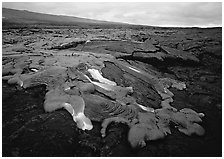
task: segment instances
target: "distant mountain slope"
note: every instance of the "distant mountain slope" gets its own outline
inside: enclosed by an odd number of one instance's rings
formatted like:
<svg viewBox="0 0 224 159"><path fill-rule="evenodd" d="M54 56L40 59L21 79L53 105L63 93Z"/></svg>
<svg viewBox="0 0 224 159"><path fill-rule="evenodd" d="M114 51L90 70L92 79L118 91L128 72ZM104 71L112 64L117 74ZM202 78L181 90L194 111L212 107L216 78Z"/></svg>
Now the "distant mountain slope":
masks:
<svg viewBox="0 0 224 159"><path fill-rule="evenodd" d="M53 15L27 11L25 10L17 10L13 9L3 8L2 11L2 21L4 26L4 23L13 23L22 24L20 23L27 24L46 24L69 25L87 24L91 25L129 25L127 24L114 22L95 20L75 17L69 16Z"/></svg>

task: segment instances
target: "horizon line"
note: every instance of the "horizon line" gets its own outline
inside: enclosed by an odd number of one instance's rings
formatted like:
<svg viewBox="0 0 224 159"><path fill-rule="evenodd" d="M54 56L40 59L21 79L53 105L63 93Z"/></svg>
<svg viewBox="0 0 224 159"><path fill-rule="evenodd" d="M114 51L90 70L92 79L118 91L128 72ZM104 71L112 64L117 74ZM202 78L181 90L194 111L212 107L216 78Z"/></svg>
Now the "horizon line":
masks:
<svg viewBox="0 0 224 159"><path fill-rule="evenodd" d="M129 25L138 25L148 27L146 26L150 27L154 27L171 28L203 28L207 29L212 28L222 28L222 24L221 26L202 26L198 25L192 26L176 25L157 25L153 26L155 25L143 24L139 24L127 22L111 21L109 21L101 19L94 19L86 17L72 15L66 14L59 14L49 13L33 11L25 9L18 9L12 8L2 7L2 9L9 9L22 11L26 11L34 13L45 14L57 16L63 16L79 18L87 19L92 20L108 22L117 23L121 23Z"/></svg>

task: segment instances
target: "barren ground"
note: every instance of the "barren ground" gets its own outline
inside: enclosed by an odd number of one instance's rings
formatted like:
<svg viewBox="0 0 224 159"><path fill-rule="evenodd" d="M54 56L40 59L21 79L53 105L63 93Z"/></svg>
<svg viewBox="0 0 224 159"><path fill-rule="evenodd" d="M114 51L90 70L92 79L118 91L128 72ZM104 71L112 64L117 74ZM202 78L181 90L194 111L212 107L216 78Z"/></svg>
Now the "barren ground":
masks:
<svg viewBox="0 0 224 159"><path fill-rule="evenodd" d="M32 67L23 67L19 61L23 58L30 58L36 61L36 66L57 65L59 64L65 67L70 67L77 62L73 53L79 53L84 55L88 53L105 54L115 57L115 63L105 62L104 66L101 70L104 77L111 80L124 87L132 86L134 90L133 96L139 104L156 109L160 108L161 98L149 83L140 76L136 76L132 73L124 71L116 62L119 61L139 69L158 78L171 78L186 83L186 89L180 91L170 87L170 90L174 94L172 106L179 110L183 108L190 108L205 115L201 124L204 128L206 132L204 136L187 136L181 133L173 127L170 128L172 133L163 139L154 141L147 141L145 147L134 149L129 145L127 138L128 128L125 124L117 123L111 123L107 129L107 136L102 138L100 132L101 126L101 122L93 121L94 128L91 131L78 129L75 123L68 112L62 109L49 113L45 112L43 106L47 86L43 85L27 88L22 88L17 85L10 85L4 80L2 84L2 130L3 134L2 138L3 156L129 156L221 156L222 140L222 48L222 28L204 29L193 28L187 29L174 28L142 29L138 28L132 29L69 29L60 27L60 29L31 29L27 28L21 29L13 29L3 30L2 35L2 65L3 69L23 68L22 74L29 72ZM9 72L1 76L11 75ZM49 57L53 60L46 61ZM9 67L11 61L13 67ZM95 59L94 64L98 66ZM103 96L99 92L98 95Z"/></svg>

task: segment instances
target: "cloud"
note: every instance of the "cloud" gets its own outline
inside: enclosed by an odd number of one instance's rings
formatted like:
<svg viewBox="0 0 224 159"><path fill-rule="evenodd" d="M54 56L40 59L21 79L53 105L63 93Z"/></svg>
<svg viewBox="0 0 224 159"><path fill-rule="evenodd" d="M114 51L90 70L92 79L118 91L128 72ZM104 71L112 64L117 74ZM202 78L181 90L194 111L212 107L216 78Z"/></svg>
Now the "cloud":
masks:
<svg viewBox="0 0 224 159"><path fill-rule="evenodd" d="M112 3L112 2L107 3L105 2L89 3L91 2L82 3L78 2L74 3L70 2L58 3L47 2L49 3L39 2L21 2L13 3L15 2L3 3L3 7L18 9L33 11L37 12L54 14L61 15L67 15L88 18L102 20L121 22L136 24L141 24L157 26L222 26L222 2L202 2L186 3L168 2L170 3L161 2L157 3L153 2L143 2L139 3L135 2L125 2L121 3L117 2Z"/></svg>

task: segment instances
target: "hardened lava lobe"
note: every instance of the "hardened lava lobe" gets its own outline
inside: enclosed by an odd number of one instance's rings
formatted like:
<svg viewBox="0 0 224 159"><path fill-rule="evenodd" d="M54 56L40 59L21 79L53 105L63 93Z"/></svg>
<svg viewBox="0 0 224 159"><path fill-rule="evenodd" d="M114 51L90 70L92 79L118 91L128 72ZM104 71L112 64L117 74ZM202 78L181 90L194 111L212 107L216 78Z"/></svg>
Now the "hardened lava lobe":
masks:
<svg viewBox="0 0 224 159"><path fill-rule="evenodd" d="M106 29L84 29L85 35L74 29L38 29L34 31L28 29L3 31L3 50L2 67L3 93L3 156L129 156L216 156L220 155L221 131L221 76L220 69L221 61L219 31L213 29L203 30L177 30L166 30Z"/></svg>
<svg viewBox="0 0 224 159"><path fill-rule="evenodd" d="M204 129L196 123L202 122L201 117L205 116L197 113L192 110L185 113L181 110L179 111L170 105L173 101L174 94L167 89L171 87L182 90L186 88L185 83L168 78L158 78L140 69L125 64L120 61L118 64L124 70L135 76L142 76L148 83L152 85L155 90L162 98L161 104L161 108L155 109L137 103L135 98L131 96L134 92L133 87L126 87L117 85L117 83L103 77L100 68L90 64L94 63L94 54L90 54L86 57L79 54L80 59L86 58L86 63L77 63L77 65L72 67L59 66L60 63L56 62L57 66L49 66L33 72L22 74L22 71L18 72L12 75L6 76L2 79L8 80L8 84L17 84L24 88L45 84L48 91L45 97L44 108L45 112L52 112L62 108L68 111L71 115L78 128L85 130L89 130L93 129L92 121L97 121L102 122L102 128L101 133L103 137L106 136L106 127L112 122L119 122L127 124L130 128L130 131L128 135L128 140L133 148L138 147L142 147L146 145L145 141L157 140L163 138L168 134L172 134L169 129L170 121L176 124L179 131L187 135L197 134L198 136L204 135ZM100 93L110 99L93 94L96 92ZM61 59L61 64L65 64L65 59ZM98 60L102 60L102 65L104 61L98 57ZM20 67L21 71L26 67ZM113 63L114 58L111 58Z"/></svg>

